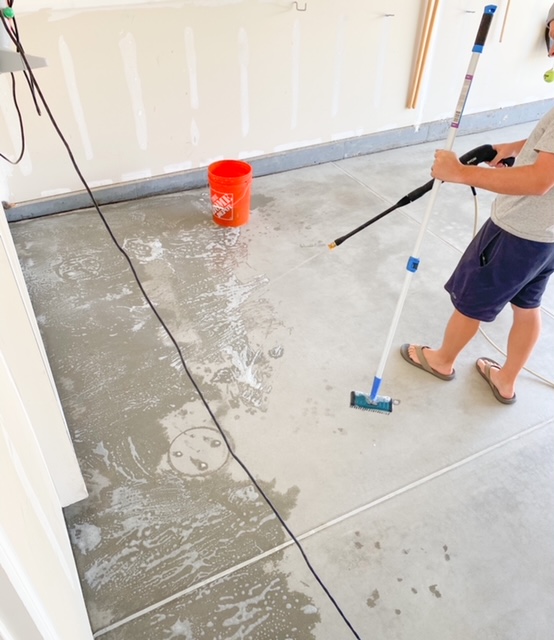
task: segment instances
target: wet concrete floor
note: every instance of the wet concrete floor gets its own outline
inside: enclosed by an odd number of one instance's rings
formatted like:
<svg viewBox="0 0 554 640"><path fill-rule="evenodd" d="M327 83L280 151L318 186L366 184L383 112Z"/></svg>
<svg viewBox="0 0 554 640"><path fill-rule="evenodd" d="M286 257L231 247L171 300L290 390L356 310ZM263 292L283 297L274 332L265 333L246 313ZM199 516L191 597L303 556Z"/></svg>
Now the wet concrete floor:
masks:
<svg viewBox="0 0 554 640"><path fill-rule="evenodd" d="M187 372L172 342L144 300L128 266L93 209L57 215L10 225L90 496L64 511L95 636L107 640L334 640L355 637L260 494L261 487L301 542L314 568L361 639L440 640L547 638L554 626L554 398L552 387L531 373L522 374L515 406L500 405L473 367L477 356L503 357L479 334L460 358L455 382L445 383L406 365L397 351L403 341L437 345L452 308L442 286L474 231L473 199L467 187L442 185L386 369L382 392L401 401L389 416L349 409L350 390L369 392L426 203L425 198L393 213L330 252L326 244L379 213L428 179L435 142L253 179L251 220L242 228L223 228L213 223L207 189L102 207L108 222L130 258L147 293L181 349ZM553 380L554 288L551 283L544 301L544 331L529 368ZM457 139L459 154L480 144L525 138L532 124ZM503 348L511 317L508 309L484 331ZM485 220L493 196L481 192L479 225Z"/></svg>

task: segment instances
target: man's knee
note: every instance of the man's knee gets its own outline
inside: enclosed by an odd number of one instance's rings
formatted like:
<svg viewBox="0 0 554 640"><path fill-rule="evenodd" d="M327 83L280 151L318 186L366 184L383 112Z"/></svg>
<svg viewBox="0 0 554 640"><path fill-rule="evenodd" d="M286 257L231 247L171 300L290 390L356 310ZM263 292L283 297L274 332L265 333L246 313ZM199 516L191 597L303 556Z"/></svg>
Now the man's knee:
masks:
<svg viewBox="0 0 554 640"><path fill-rule="evenodd" d="M540 306L535 307L531 308L523 308L511 303L511 305L514 315L514 319L520 319L522 320L527 319L531 319L540 318Z"/></svg>

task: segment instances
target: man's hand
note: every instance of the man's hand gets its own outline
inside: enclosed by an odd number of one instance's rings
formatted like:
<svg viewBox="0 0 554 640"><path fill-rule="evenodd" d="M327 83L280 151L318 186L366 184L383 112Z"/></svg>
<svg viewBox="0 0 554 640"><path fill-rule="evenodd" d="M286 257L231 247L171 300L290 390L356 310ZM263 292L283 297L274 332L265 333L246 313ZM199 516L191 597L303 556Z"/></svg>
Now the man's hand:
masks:
<svg viewBox="0 0 554 640"><path fill-rule="evenodd" d="M538 196L543 195L554 188L554 153L540 151L533 164L513 167L508 170L493 170L489 168L462 164L452 151L438 150L435 154L435 160L430 174L436 179L443 181L470 185L476 188L483 188L495 193L508 195L525 196L529 195ZM507 146L502 152L505 158L515 155L518 151L513 144Z"/></svg>
<svg viewBox="0 0 554 640"><path fill-rule="evenodd" d="M431 171L432 177L439 180L449 182L461 182L464 165L461 164L454 152L445 150L437 150L435 153L435 159Z"/></svg>
<svg viewBox="0 0 554 640"><path fill-rule="evenodd" d="M492 167L502 167L506 165L501 164L504 159L512 157L514 158L518 156L526 141L527 140L521 140L516 142L504 143L493 145L493 147L497 154L493 160L487 164Z"/></svg>

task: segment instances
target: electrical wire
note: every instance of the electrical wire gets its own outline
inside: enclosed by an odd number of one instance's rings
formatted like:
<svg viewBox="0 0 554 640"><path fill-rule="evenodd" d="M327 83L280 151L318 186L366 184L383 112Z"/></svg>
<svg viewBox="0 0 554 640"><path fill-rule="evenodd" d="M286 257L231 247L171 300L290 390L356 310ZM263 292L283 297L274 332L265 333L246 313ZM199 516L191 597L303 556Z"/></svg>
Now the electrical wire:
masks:
<svg viewBox="0 0 554 640"><path fill-rule="evenodd" d="M21 151L16 161L12 160L0 152L0 157L12 165L17 165L23 157L25 150L25 136L24 125L22 116L17 99L16 80L15 73L10 73L12 81L12 95L14 104L18 117L21 141ZM19 34L17 24L14 17L12 18L13 28L13 33L18 41L19 39ZM13 0L7 0L7 6L11 9L13 5ZM4 21L4 25L7 31L9 29L8 25ZM25 75L27 78L27 74L25 70ZM35 105L36 104L36 97L35 100Z"/></svg>
<svg viewBox="0 0 554 640"><path fill-rule="evenodd" d="M80 180L88 194L96 211L100 217L111 239L128 264L135 280L145 300L176 350L183 369L214 424L220 433L231 456L236 461L275 515L280 524L290 537L298 549L311 573L356 639L361 640L361 638L344 612L312 565L300 542L289 527L269 497L256 480L246 465L235 452L226 434L212 410L190 370L181 349L172 333L149 297L135 269L129 256L119 243L101 210L88 184L81 171L69 145L52 113L50 108L38 84L17 37L8 26L6 20L0 10L0 18L5 28L20 54L29 75L31 83L69 156L71 162Z"/></svg>
<svg viewBox="0 0 554 640"><path fill-rule="evenodd" d="M0 153L0 158L1 158L13 165L17 165L23 157L25 150L25 135L23 119L17 99L16 82L15 74L11 72L12 86L12 93L14 105L16 109L18 117L20 131L21 141L21 150L19 155L16 160L12 160L2 153Z"/></svg>
<svg viewBox="0 0 554 640"><path fill-rule="evenodd" d="M20 41L18 24L14 15L10 19L13 27L10 31L9 26L5 20L3 20L4 25L10 36L12 32L15 39L12 36L12 39L18 48L18 52L21 54L25 53ZM25 69L22 70L27 82L33 99L36 111L39 116L42 115L39 106L34 86L34 76ZM7 3L8 8L13 9L14 0L8 0Z"/></svg>

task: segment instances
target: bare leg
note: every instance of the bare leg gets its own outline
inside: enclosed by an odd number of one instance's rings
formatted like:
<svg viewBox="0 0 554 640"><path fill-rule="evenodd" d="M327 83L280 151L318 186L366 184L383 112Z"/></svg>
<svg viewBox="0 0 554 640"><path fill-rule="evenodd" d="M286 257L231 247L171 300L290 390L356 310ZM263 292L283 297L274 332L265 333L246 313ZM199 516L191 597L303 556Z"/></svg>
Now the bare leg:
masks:
<svg viewBox="0 0 554 640"><path fill-rule="evenodd" d="M491 380L503 397L510 398L514 396L516 379L530 356L539 338L541 330L541 315L540 308L524 309L512 305L513 313L513 322L508 339L506 361L500 369L492 368L490 372ZM484 372L484 364L480 359L479 366Z"/></svg>
<svg viewBox="0 0 554 640"><path fill-rule="evenodd" d="M460 353L476 334L480 325L480 321L466 316L455 310L450 319L446 327L441 347L437 350L431 349L425 349L425 356L430 366L437 371L444 374L450 374L453 369L455 361ZM416 362L419 362L417 355L412 345L409 350L410 358Z"/></svg>

